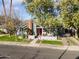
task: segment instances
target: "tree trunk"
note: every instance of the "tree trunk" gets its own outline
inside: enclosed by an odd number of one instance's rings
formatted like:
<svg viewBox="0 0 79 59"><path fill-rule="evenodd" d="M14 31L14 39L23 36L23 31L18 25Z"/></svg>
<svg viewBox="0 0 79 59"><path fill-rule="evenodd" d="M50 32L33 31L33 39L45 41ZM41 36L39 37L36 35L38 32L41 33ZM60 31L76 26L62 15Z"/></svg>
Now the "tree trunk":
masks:
<svg viewBox="0 0 79 59"><path fill-rule="evenodd" d="M3 9L4 11L3 10L5 19L5 22L7 18L6 15L7 17L6 10L4 0L2 0Z"/></svg>
<svg viewBox="0 0 79 59"><path fill-rule="evenodd" d="M77 35L79 39L79 27L77 30Z"/></svg>
<svg viewBox="0 0 79 59"><path fill-rule="evenodd" d="M12 17L12 0L10 2L10 12L9 16Z"/></svg>

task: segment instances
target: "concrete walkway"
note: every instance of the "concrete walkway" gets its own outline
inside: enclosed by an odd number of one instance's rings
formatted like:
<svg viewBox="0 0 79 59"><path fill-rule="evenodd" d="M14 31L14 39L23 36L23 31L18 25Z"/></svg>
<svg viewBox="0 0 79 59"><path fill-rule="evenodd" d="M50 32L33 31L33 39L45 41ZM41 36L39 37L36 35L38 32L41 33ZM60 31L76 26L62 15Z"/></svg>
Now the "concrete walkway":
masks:
<svg viewBox="0 0 79 59"><path fill-rule="evenodd" d="M32 43L30 44L23 43L15 42L1 42L0 40L0 45L10 45L14 46L12 45L16 46L14 45L19 46L21 46L28 47L26 46L33 47L37 48L35 47L39 48L37 47L42 48L48 48L55 49L64 50L68 47L70 48L67 50L78 51L79 51L79 46L57 46L53 45L41 44L37 44L33 43L34 45L31 45ZM34 42L34 41L33 40L33 42Z"/></svg>
<svg viewBox="0 0 79 59"><path fill-rule="evenodd" d="M34 39L31 43L30 41L30 44L35 44L37 40Z"/></svg>
<svg viewBox="0 0 79 59"><path fill-rule="evenodd" d="M29 46L34 46L36 44L37 40L38 39L34 39L33 41L29 43Z"/></svg>
<svg viewBox="0 0 79 59"><path fill-rule="evenodd" d="M68 46L68 43L66 38L62 38L62 43L66 46Z"/></svg>

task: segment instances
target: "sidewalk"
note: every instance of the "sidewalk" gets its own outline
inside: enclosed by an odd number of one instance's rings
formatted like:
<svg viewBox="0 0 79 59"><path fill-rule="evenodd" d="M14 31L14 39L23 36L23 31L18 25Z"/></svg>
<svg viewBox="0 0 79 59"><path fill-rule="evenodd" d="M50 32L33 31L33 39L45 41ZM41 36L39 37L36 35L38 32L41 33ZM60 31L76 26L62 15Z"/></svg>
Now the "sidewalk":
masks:
<svg viewBox="0 0 79 59"><path fill-rule="evenodd" d="M0 40L0 45L12 45L16 46L14 45L18 46L29 47L42 48L49 48L54 49L65 50L68 46L57 46L53 45L41 44L40 45L38 44L30 45L26 43L14 42L1 42ZM79 46L69 46L69 48L68 50L73 51L79 51Z"/></svg>

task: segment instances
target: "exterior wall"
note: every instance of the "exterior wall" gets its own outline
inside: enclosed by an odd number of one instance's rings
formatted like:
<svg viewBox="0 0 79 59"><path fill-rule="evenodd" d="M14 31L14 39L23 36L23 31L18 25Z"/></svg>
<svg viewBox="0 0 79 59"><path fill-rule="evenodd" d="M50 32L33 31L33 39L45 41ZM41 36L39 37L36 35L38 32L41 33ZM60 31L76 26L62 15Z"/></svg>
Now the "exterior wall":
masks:
<svg viewBox="0 0 79 59"><path fill-rule="evenodd" d="M33 21L32 20L28 20L27 19L26 24L29 29L28 33L29 31L29 34L31 34L33 33Z"/></svg>
<svg viewBox="0 0 79 59"><path fill-rule="evenodd" d="M28 20L27 22L26 20L26 24L29 29L32 30L33 26L33 21L32 20Z"/></svg>

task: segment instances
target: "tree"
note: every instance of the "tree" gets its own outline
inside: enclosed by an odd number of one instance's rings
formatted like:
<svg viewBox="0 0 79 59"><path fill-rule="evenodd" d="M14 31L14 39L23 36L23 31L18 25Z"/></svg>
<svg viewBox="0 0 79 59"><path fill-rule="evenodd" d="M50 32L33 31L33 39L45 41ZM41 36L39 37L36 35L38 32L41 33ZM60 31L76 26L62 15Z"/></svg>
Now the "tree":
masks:
<svg viewBox="0 0 79 59"><path fill-rule="evenodd" d="M52 11L54 6L53 5L53 1L51 0L37 0L39 1L35 0L30 0L29 4L27 1L29 0L26 0L25 4L26 3L27 3L27 7L26 7L29 13L38 19L38 23L37 21L38 25L45 27L45 25L46 21L50 21L48 20L47 20L50 15L51 18L53 18ZM53 20L54 19L52 19L52 20Z"/></svg>
<svg viewBox="0 0 79 59"><path fill-rule="evenodd" d="M15 34L16 34L18 26L19 26L22 21L19 20L19 19L7 17L7 20L5 24L5 29L7 29L8 34L12 35Z"/></svg>
<svg viewBox="0 0 79 59"><path fill-rule="evenodd" d="M6 27L7 31L10 35L14 34L15 28L14 21L9 18L8 19L6 22Z"/></svg>
<svg viewBox="0 0 79 59"><path fill-rule="evenodd" d="M61 5L61 16L62 16L65 27L68 27L66 28L71 27L72 27L76 29L76 31L79 27L79 21L78 23L79 19L79 16L78 18L79 14L79 0L64 0L62 1L60 7Z"/></svg>
<svg viewBox="0 0 79 59"><path fill-rule="evenodd" d="M27 2L28 1L26 0L25 4L26 3L27 3L27 4L27 7L26 7L29 13L30 13L34 16L38 18L41 18L43 15L45 17L47 13L48 15L48 13L51 14L51 13L48 12L50 11L51 12L50 8L51 10L53 7L53 2L50 1L52 0L40 0L36 1L38 0L33 0L29 3L28 3Z"/></svg>

